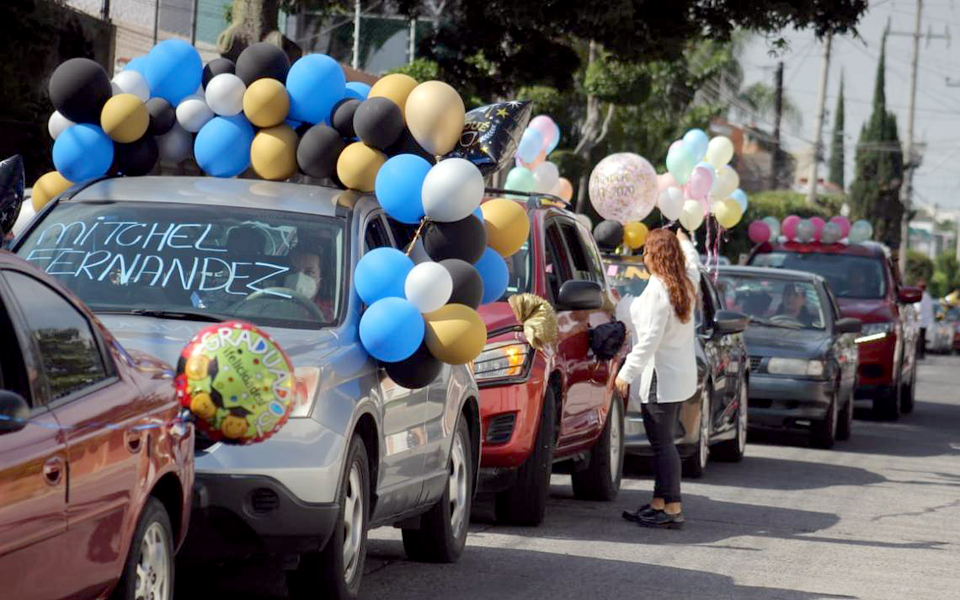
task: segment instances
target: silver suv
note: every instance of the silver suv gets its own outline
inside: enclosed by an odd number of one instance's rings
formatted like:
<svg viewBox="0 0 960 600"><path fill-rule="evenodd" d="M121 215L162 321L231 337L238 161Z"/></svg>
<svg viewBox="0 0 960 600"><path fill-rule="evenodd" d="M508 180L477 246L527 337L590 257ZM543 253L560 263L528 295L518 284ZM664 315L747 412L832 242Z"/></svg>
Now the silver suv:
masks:
<svg viewBox="0 0 960 600"><path fill-rule="evenodd" d="M184 346L202 326L227 319L244 319L264 328L291 356L304 401L295 407L288 423L267 441L246 447L198 440L193 518L184 553L191 562L264 552L283 555L291 597L356 597L362 576L368 528L399 523L408 555L414 559L448 562L457 560L465 544L479 461L480 435L477 386L468 367L446 367L430 386L412 391L395 384L362 349L357 332L362 306L352 286L353 267L366 250L396 244L391 224L372 197L310 185L235 179L148 177L102 180L72 189L45 207L14 244L18 254L57 279L83 299L123 345L175 362Z"/></svg>

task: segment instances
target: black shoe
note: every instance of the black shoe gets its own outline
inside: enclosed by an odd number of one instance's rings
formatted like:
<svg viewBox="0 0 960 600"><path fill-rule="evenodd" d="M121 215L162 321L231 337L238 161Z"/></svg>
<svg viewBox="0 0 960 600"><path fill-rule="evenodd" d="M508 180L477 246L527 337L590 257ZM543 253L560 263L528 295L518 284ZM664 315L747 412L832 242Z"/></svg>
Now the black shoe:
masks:
<svg viewBox="0 0 960 600"><path fill-rule="evenodd" d="M634 511L623 511L622 515L624 519L633 522L639 522L642 517L651 515L658 512L662 512L662 510L652 508L650 504L646 504Z"/></svg>
<svg viewBox="0 0 960 600"><path fill-rule="evenodd" d="M656 528L679 529L683 527L685 520L682 512L672 515L662 511L657 511L651 514L646 514L640 515L636 521L638 525L646 527Z"/></svg>

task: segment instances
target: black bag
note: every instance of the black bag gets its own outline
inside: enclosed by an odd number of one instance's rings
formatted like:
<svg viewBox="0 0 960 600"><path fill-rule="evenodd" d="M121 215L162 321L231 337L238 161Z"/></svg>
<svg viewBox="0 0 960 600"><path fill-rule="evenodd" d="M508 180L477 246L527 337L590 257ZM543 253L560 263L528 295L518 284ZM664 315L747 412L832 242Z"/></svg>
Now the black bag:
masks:
<svg viewBox="0 0 960 600"><path fill-rule="evenodd" d="M616 356L625 341L626 335L626 326L620 321L603 324L590 330L590 346L596 356L601 359L608 360Z"/></svg>

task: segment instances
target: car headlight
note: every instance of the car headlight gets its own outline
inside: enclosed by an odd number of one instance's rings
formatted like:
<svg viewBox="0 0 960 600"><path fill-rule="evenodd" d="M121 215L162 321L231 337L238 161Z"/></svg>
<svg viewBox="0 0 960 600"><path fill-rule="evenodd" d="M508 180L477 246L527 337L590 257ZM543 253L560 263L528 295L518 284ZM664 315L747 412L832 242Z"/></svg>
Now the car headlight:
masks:
<svg viewBox="0 0 960 600"><path fill-rule="evenodd" d="M793 359L781 358L771 358L766 369L771 374L816 377L822 377L825 371L825 366L823 361L819 360Z"/></svg>
<svg viewBox="0 0 960 600"><path fill-rule="evenodd" d="M867 323L863 324L860 335L855 341L859 344L869 342L880 340L892 333L895 325L891 322L881 322L879 323Z"/></svg>
<svg viewBox="0 0 960 600"><path fill-rule="evenodd" d="M482 380L523 376L527 362L531 354L531 347L525 343L513 341L488 343L484 350L474 362L474 374L477 381Z"/></svg>
<svg viewBox="0 0 960 600"><path fill-rule="evenodd" d="M297 367L294 372L295 382L295 403L291 410L290 418L309 417L316 399L316 395L321 377L321 369L314 367Z"/></svg>

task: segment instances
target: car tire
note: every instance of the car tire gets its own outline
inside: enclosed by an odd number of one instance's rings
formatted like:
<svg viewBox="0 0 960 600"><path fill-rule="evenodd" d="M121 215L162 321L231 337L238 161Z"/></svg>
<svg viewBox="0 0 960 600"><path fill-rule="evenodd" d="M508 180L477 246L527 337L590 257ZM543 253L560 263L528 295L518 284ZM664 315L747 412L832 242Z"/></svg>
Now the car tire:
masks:
<svg viewBox="0 0 960 600"><path fill-rule="evenodd" d="M624 412L623 401L615 391L611 397L611 403L604 429L599 439L591 450L586 468L572 472L572 484L574 495L579 500L611 501L616 498L620 490L622 479L624 455Z"/></svg>
<svg viewBox="0 0 960 600"><path fill-rule="evenodd" d="M455 563L460 558L467 540L473 495L474 475L471 438L469 428L465 420L461 417L451 447L450 457L448 461L449 478L442 497L428 512L421 516L419 529L402 529L403 546L408 557L415 561L442 563Z"/></svg>
<svg viewBox="0 0 960 600"><path fill-rule="evenodd" d="M358 597L366 554L370 504L369 466L366 449L359 435L354 435L350 443L338 500L340 508L337 525L330 539L322 550L301 555L298 569L287 573L287 586L291 600L301 600L321 598L342 599L354 599Z"/></svg>
<svg viewBox="0 0 960 600"><path fill-rule="evenodd" d="M154 598L158 600L172 600L174 596L174 584L175 566L173 535L169 517L162 503L152 496L148 497L133 537L121 577L111 597L114 600L133 600L137 598Z"/></svg>
<svg viewBox="0 0 960 600"><path fill-rule="evenodd" d="M748 407L749 403L748 394L748 386L745 380L741 385L740 399L735 422L735 438L719 443L713 450L713 455L719 460L725 462L740 462L744 456L747 441L748 419Z"/></svg>
<svg viewBox="0 0 960 600"><path fill-rule="evenodd" d="M916 371L917 367L915 363L912 369L909 383L905 384L901 389L899 409L902 414L908 414L913 411L915 402L916 380Z"/></svg>
<svg viewBox="0 0 960 600"><path fill-rule="evenodd" d="M710 455L710 398L711 394L709 386L704 385L701 400L701 415L699 427L699 434L695 453L684 461L683 465L684 475L689 478L698 479L704 476Z"/></svg>
<svg viewBox="0 0 960 600"><path fill-rule="evenodd" d="M852 391L848 396L847 400L841 412L837 426L836 437L837 440L849 440L852 434L852 428L854 413L854 395Z"/></svg>
<svg viewBox="0 0 960 600"><path fill-rule="evenodd" d="M554 440L555 390L551 386L545 395L533 452L519 469L516 482L512 487L497 494L495 504L495 512L498 521L518 525L538 526L543 521L549 492L553 458Z"/></svg>
<svg viewBox="0 0 960 600"><path fill-rule="evenodd" d="M811 442L814 447L825 449L829 449L833 447L837 438L839 415L838 398L836 392L828 407L826 415L824 419L814 422L811 433Z"/></svg>
<svg viewBox="0 0 960 600"><path fill-rule="evenodd" d="M876 418L881 420L896 421L899 417L900 398L902 389L898 381L892 387L889 391L878 396L873 399L873 413Z"/></svg>

